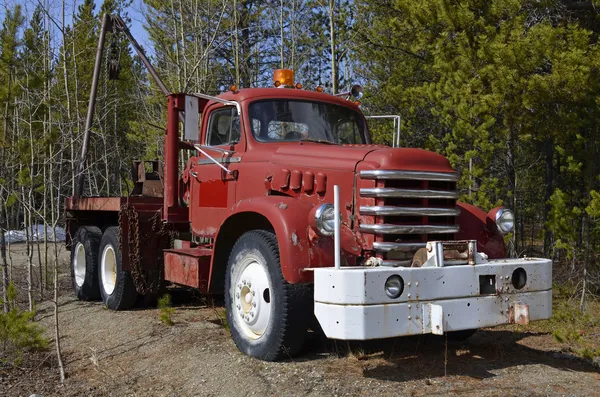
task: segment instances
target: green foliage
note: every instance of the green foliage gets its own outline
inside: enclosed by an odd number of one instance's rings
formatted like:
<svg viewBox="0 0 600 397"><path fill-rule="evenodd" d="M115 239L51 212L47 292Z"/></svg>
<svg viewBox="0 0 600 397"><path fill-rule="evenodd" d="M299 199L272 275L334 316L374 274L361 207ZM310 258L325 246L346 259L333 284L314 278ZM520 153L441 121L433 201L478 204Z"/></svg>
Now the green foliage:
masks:
<svg viewBox="0 0 600 397"><path fill-rule="evenodd" d="M572 221L581 215L581 209L577 207L569 207L567 195L560 189L556 189L550 199L550 209L548 217L548 221L546 225L549 231L553 233L557 238L555 242L555 250L566 250L568 258L573 258L574 247L577 237L576 224Z"/></svg>
<svg viewBox="0 0 600 397"><path fill-rule="evenodd" d="M577 353L581 356L589 360L592 360L596 358L596 357L600 357L600 348L596 349L588 347L585 347L585 348L577 350Z"/></svg>
<svg viewBox="0 0 600 397"><path fill-rule="evenodd" d="M527 328L532 331L543 332L551 334L556 342L560 344L562 348L572 351L583 357L589 358L598 352L600 348L598 344L599 340L596 336L598 327L600 326L600 303L593 301L588 303L584 313L579 310L578 303L571 300L576 291L573 285L562 284L564 285L554 285L553 290L553 316L548 320L531 323Z"/></svg>
<svg viewBox="0 0 600 397"><path fill-rule="evenodd" d="M12 192L8 197L5 203L6 208L9 208L16 204L18 201L18 197L16 193L14 192Z"/></svg>
<svg viewBox="0 0 600 397"><path fill-rule="evenodd" d="M7 297L10 309L7 313L0 313L0 342L4 347L4 353L1 362L5 364L9 364L18 365L21 359L22 354L25 350L46 348L48 344L48 340L44 338L42 326L34 322L35 312L23 311L18 308L16 301L17 292L15 287L11 282L7 289Z"/></svg>
<svg viewBox="0 0 600 397"><path fill-rule="evenodd" d="M586 208L586 210L585 210L590 217L595 220L600 218L600 193L594 190L591 190L590 193L591 199L589 204Z"/></svg>
<svg viewBox="0 0 600 397"><path fill-rule="evenodd" d="M169 294L165 294L160 298L158 299L159 317L160 320L163 324L171 326L175 324L172 319L172 315L175 313L175 309L172 306L171 296Z"/></svg>
<svg viewBox="0 0 600 397"><path fill-rule="evenodd" d="M533 250L542 228L546 238L544 245L547 253L567 253L560 258L572 258L585 247L586 208L593 212L593 191L600 191L600 147L597 143L600 129L600 102L597 95L600 90L600 25L594 12L570 10L558 1L509 0L462 0L458 2L440 0L377 2L370 0L359 0L357 4L359 14L366 16L359 26L361 44L356 50L359 61L359 72L368 83L363 107L373 114L403 114L402 143L407 146L424 147L445 155L462 176L458 185L462 190L461 200L475 204L486 210L500 203L515 210L517 229L513 238L519 245L517 251L525 251L525 234L530 236L529 244ZM591 246L596 256L599 252L600 230L591 222L593 226ZM391 142L392 128L383 131L376 127L376 142Z"/></svg>

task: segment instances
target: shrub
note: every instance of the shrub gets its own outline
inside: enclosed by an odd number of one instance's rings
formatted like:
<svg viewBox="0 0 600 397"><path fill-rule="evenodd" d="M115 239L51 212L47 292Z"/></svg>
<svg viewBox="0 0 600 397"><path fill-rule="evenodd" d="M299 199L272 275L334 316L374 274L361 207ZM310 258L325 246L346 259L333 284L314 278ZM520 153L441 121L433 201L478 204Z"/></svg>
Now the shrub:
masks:
<svg viewBox="0 0 600 397"><path fill-rule="evenodd" d="M162 323L170 326L174 325L172 318L172 316L176 309L172 307L171 295L165 294L160 298L158 299L159 317Z"/></svg>
<svg viewBox="0 0 600 397"><path fill-rule="evenodd" d="M35 311L23 311L17 306L16 301L17 292L14 284L9 284L7 291L7 298L10 310L6 313L0 313L0 342L3 347L3 353L0 359L1 364L18 365L21 360L22 354L25 350L42 349L47 347L48 341L43 335L43 328L38 324L34 322Z"/></svg>

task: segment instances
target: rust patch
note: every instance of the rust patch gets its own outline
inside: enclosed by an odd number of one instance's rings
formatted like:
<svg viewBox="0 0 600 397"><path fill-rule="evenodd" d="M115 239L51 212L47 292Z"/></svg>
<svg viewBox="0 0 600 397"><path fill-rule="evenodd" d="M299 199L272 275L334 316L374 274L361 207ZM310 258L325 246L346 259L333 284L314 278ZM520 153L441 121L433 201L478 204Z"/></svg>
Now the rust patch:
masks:
<svg viewBox="0 0 600 397"><path fill-rule="evenodd" d="M525 325L529 324L529 305L527 304L522 304L521 302L517 302L514 306L514 319L517 324L521 325Z"/></svg>

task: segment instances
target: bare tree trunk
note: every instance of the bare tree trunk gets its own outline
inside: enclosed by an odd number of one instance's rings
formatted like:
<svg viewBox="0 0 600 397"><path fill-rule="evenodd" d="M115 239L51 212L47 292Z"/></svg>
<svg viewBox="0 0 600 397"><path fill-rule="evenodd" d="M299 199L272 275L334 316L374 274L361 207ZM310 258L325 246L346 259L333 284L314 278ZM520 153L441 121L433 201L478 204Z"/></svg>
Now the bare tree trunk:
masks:
<svg viewBox="0 0 600 397"><path fill-rule="evenodd" d="M44 233L44 244L43 242L44 250L44 261L43 259L44 267L44 274L43 281L44 289L48 289L48 239L47 233ZM43 213L44 227L47 231L47 201L48 197L47 193L47 189L44 189L43 202ZM46 164L44 164L43 169L43 177L44 181L47 181ZM51 158L50 161L54 161ZM43 129L46 130L46 128ZM41 269L41 263L40 266Z"/></svg>
<svg viewBox="0 0 600 397"><path fill-rule="evenodd" d="M27 270L27 287L28 303L29 311L33 311L32 280L32 270L33 266L32 261L33 256L32 237L33 232L32 228L31 219L31 209L28 205L32 204L25 200L25 189L23 186L21 190L22 194L22 202L24 206L26 206L24 213L24 221L26 241Z"/></svg>
<svg viewBox="0 0 600 397"><path fill-rule="evenodd" d="M549 202L550 198L553 193L554 189L553 181L554 177L554 169L553 165L554 157L554 146L551 138L547 137L545 142L546 166L546 187L544 201L546 203L544 209L544 225L548 220L548 216L551 208ZM552 233L547 229L544 238L544 256L549 256L553 238Z"/></svg>
<svg viewBox="0 0 600 397"><path fill-rule="evenodd" d="M587 228L585 242L586 240L586 248L585 257L583 265L583 270L582 291L580 301L580 311L583 312L585 311L585 298L587 286L587 272L590 256L590 225L589 218L590 217L586 216L582 219L584 223Z"/></svg>
<svg viewBox="0 0 600 397"><path fill-rule="evenodd" d="M6 246L5 231L8 231L8 224L6 204L5 200L3 198L3 193L4 187L0 185L0 253L2 257L2 297L4 314L8 312L7 291L9 281L8 272L8 266L6 254ZM8 128L8 120L9 98L7 98L5 107L3 124L4 128L3 132L4 134L3 138L6 139ZM3 176L6 162L6 150L3 144L2 149L2 156L1 160L2 168L1 176ZM10 78L8 84L8 91L10 94Z"/></svg>
<svg viewBox="0 0 600 397"><path fill-rule="evenodd" d="M6 255L6 246L5 231L7 228L5 227L6 223L6 219L5 202L2 197L2 192L0 189L0 253L2 257L2 295L3 309L4 313L8 312L7 292L8 284L8 267Z"/></svg>
<svg viewBox="0 0 600 397"><path fill-rule="evenodd" d="M186 82L188 78L188 69L187 71L188 65L186 47L186 42L184 28L184 22L183 17L184 13L182 7L182 1L179 1L179 10L180 28L181 50L182 54L181 61L183 64L183 77L182 82Z"/></svg>
<svg viewBox="0 0 600 397"><path fill-rule="evenodd" d="M291 25L290 29L291 31L291 66L292 70L296 71L295 58L296 36L295 38L296 31L295 33L296 27L296 0L292 0L292 8L290 21Z"/></svg>
<svg viewBox="0 0 600 397"><path fill-rule="evenodd" d="M75 139L73 134L73 130L71 112L71 101L69 87L69 74L67 68L67 58L66 51L67 45L66 41L65 20L65 0L62 0L62 44L63 52L62 56L63 60L63 75L65 88L66 102L66 113L68 129L70 140L70 155L71 177L71 194L75 196L75 155L74 151Z"/></svg>
<svg viewBox="0 0 600 397"><path fill-rule="evenodd" d="M233 0L234 16L234 27L235 25L234 33L234 60L236 79L236 84L239 89L240 87L240 72L239 51L238 26L239 22L238 19L237 0Z"/></svg>
<svg viewBox="0 0 600 397"><path fill-rule="evenodd" d="M280 37L281 41L280 52L280 68L283 69L284 67L284 49L285 45L284 26L284 0L281 0L280 3Z"/></svg>
<svg viewBox="0 0 600 397"><path fill-rule="evenodd" d="M338 90L338 76L336 56L335 31L335 23L334 16L335 0L329 0L329 12L330 34L331 62L331 74L332 94L337 94Z"/></svg>
<svg viewBox="0 0 600 397"><path fill-rule="evenodd" d="M509 134L509 138L507 144L507 171L510 188L512 195L510 199L510 206L516 218L509 244L508 257L512 258L517 256L517 229L518 221L521 217L521 214L517 207L517 190L518 178L515 160L514 147L515 149L514 136L514 132L511 127Z"/></svg>
<svg viewBox="0 0 600 397"><path fill-rule="evenodd" d="M55 344L61 383L64 383L65 378L65 374L61 351L59 322L58 301L58 292L59 288L58 279L58 270L59 262L56 238L54 238L53 246L54 250L54 266L53 270L54 286L54 295L53 299L54 307L54 322ZM53 235L56 236L56 226L58 218L55 212L54 192L54 188L51 183L50 189L51 211L51 219ZM50 176L53 176L54 172L53 161L50 164ZM53 148L51 144L50 149L50 157L52 160L53 154Z"/></svg>

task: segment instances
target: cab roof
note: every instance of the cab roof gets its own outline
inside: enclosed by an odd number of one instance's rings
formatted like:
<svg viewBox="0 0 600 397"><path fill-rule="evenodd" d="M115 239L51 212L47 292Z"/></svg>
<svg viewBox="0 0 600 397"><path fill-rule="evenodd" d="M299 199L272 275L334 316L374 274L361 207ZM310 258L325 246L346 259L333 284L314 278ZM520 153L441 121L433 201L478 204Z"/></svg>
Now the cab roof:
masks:
<svg viewBox="0 0 600 397"><path fill-rule="evenodd" d="M228 91L216 96L226 100L241 102L259 99L277 98L296 99L308 100L332 103L353 108L358 111L358 107L353 101L347 100L343 97L339 97L329 94L306 89L284 88L244 88L234 92Z"/></svg>

